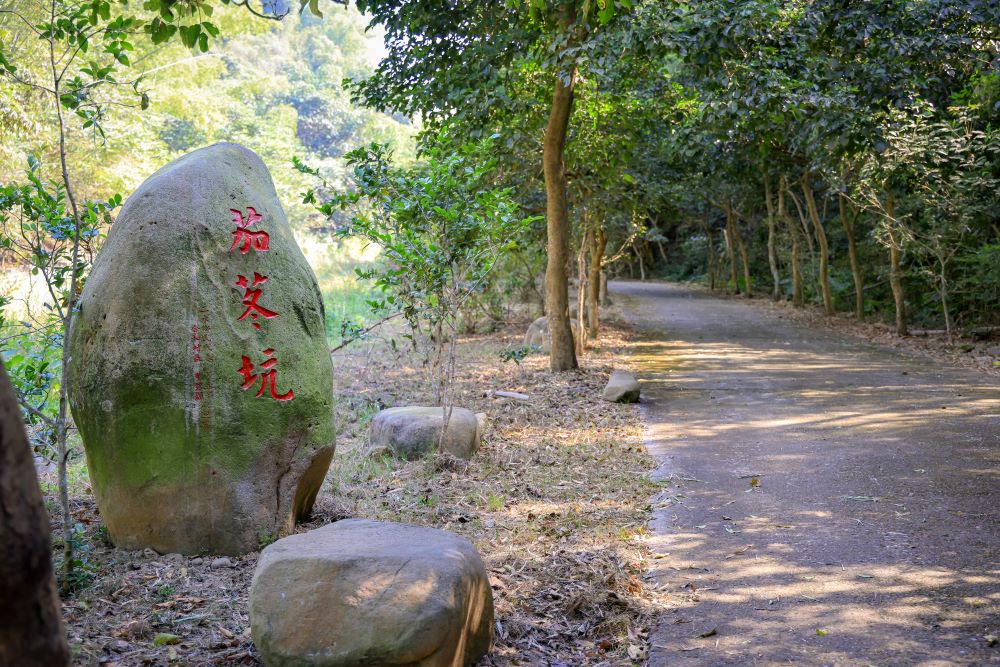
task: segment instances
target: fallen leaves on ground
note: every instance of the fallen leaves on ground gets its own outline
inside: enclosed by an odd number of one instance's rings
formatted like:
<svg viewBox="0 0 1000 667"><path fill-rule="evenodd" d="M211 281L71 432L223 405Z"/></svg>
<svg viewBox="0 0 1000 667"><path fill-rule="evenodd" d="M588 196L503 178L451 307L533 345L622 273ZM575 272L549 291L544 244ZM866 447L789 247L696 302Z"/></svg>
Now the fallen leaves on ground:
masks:
<svg viewBox="0 0 1000 667"><path fill-rule="evenodd" d="M470 538L482 554L490 574L496 608L495 647L482 665L630 665L643 662L648 652L651 621L662 594L644 582L651 555L643 542L655 485L646 478L654 463L642 444L637 406L606 403L599 396L612 368L626 367L624 330L608 326L595 349L582 356L582 371L550 373L545 356L531 355L520 364L500 361L501 351L518 347L526 321L499 333L465 336L458 347L455 404L489 415L482 448L471 462L436 456L412 463L364 454L367 424L377 410L396 405L432 404L432 389L422 359L379 341L366 341L339 352L334 358L340 430L338 452L309 524L297 528L302 532L348 517L408 522L446 529ZM250 637L247 599L257 554L231 559L232 567L212 567L212 559L116 550L105 541L94 501L83 482L73 499L78 520L86 525L87 562L94 580L63 608L78 665L259 665ZM498 397L497 391L527 395L527 400Z"/></svg>

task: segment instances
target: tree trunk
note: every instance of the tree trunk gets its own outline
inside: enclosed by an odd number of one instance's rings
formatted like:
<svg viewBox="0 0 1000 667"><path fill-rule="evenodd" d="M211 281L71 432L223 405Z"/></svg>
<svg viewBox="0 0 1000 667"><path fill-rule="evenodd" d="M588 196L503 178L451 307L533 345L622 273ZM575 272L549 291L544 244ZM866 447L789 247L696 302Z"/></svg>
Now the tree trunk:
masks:
<svg viewBox="0 0 1000 667"><path fill-rule="evenodd" d="M947 264L943 261L939 261L940 272L938 280L939 284L938 292L941 300L945 324L947 339L949 343L953 343L953 334L954 330L948 299L949 292L946 272Z"/></svg>
<svg viewBox="0 0 1000 667"><path fill-rule="evenodd" d="M776 226L773 197L770 178L765 174L764 178L765 194L765 199L767 214L768 236L767 244L768 252L768 258L772 279L772 300L779 301L781 297L780 276L777 259L776 244Z"/></svg>
<svg viewBox="0 0 1000 667"><path fill-rule="evenodd" d="M745 283L744 286L744 296L749 299L752 298L752 290L750 270L747 248L734 220L733 228L733 232L739 252L742 264Z"/></svg>
<svg viewBox="0 0 1000 667"><path fill-rule="evenodd" d="M554 371L564 371L578 367L569 319L567 267L570 234L564 154L569 121L572 109L576 71L570 73L568 84L557 75L549 118L544 137L543 148L543 163L546 192L547 250L546 289L546 305L551 339L550 368Z"/></svg>
<svg viewBox="0 0 1000 667"><path fill-rule="evenodd" d="M732 286L732 293L736 294L740 293L738 284L735 243L735 230L734 217L731 206L727 203L724 210L726 217L726 231L725 235L727 254L730 266L730 275Z"/></svg>
<svg viewBox="0 0 1000 667"><path fill-rule="evenodd" d="M848 219L848 209L851 208L844 193L839 194L840 215L848 242L848 251L855 292L855 316L858 321L864 320L864 289L863 276L858 262L856 246L855 224L858 218L858 211L852 211L852 217Z"/></svg>
<svg viewBox="0 0 1000 667"><path fill-rule="evenodd" d="M699 223L705 233L707 242L707 269L709 276L709 282L710 290L715 290L717 281L716 274L716 259L713 236L711 229L707 222L704 218L700 218Z"/></svg>
<svg viewBox="0 0 1000 667"><path fill-rule="evenodd" d="M815 265L815 249L812 236L809 232L809 222L806 214L803 210L801 205L794 193L786 184L786 190L795 205L798 216L798 224L795 228L798 234L798 240L800 243L804 237L809 254L810 262L811 267Z"/></svg>
<svg viewBox="0 0 1000 667"><path fill-rule="evenodd" d="M802 188L807 210L812 221L819 247L819 285L823 301L825 313L829 315L834 315L834 309L828 275L828 268L829 254L828 243L824 228L816 205L812 188L810 182L810 173L807 169L803 174L802 181Z"/></svg>
<svg viewBox="0 0 1000 667"><path fill-rule="evenodd" d="M607 284L607 273L602 268L600 272L600 289L599 302L601 306L607 306L609 303Z"/></svg>
<svg viewBox="0 0 1000 667"><path fill-rule="evenodd" d="M632 249L637 259L639 265L640 273L640 280L645 282L646 276L644 262L642 254L633 242Z"/></svg>
<svg viewBox="0 0 1000 667"><path fill-rule="evenodd" d="M538 317L545 316L545 295L539 288L537 278L538 277L534 269L521 252L514 252L512 255L520 261L525 270L526 281L522 296L526 301L530 300L537 304L538 308Z"/></svg>
<svg viewBox="0 0 1000 667"><path fill-rule="evenodd" d="M591 339L596 340L599 334L599 302L601 301L602 281L603 272L601 268L607 241L603 228L598 228L591 236L589 275L587 283L587 295L588 317L587 321L588 335Z"/></svg>
<svg viewBox="0 0 1000 667"><path fill-rule="evenodd" d="M585 348L588 328L584 326L586 311L586 298L589 291L587 260L587 251L592 244L593 230L587 223L586 213L584 219L585 232L580 244L577 259L578 288L577 293L577 338L576 342L578 350L582 355Z"/></svg>
<svg viewBox="0 0 1000 667"><path fill-rule="evenodd" d="M72 329L79 293L78 287L81 273L78 269L80 262L82 221L69 172L67 160L67 132L61 99L61 82L65 69L60 74L56 53L56 41L53 33L48 33L49 63L53 81L52 92L56 108L59 132L59 150L62 181L72 214L74 235L71 256L69 293L64 310L60 310L62 325L63 342L61 354L61 367L64 377L68 372L71 359L67 339ZM60 382L58 416L54 425L58 458L58 486L62 510L63 552L62 587L67 590L76 559L74 555L73 522L69 504L68 487L68 469L69 447L68 436L70 413L67 382ZM50 2L50 20L55 22L56 1Z"/></svg>
<svg viewBox="0 0 1000 667"><path fill-rule="evenodd" d="M61 618L61 611L51 559L49 517L45 509L19 407L5 371L0 363L0 600L4 601L0 606L0 665L16 665L26 667L57 667L69 664L69 654Z"/></svg>
<svg viewBox="0 0 1000 667"><path fill-rule="evenodd" d="M796 223L787 211L785 195L787 191L787 182L783 176L779 184L778 199L778 215L788 226L791 239L791 266L792 288L792 302L794 306L799 307L804 305L800 252L800 233Z"/></svg>
<svg viewBox="0 0 1000 667"><path fill-rule="evenodd" d="M901 258L901 245L895 228L896 224L894 213L894 196L887 188L885 210L887 217L887 233L889 242L890 258L890 282L895 304L896 333L902 336L907 335L907 323L904 292L902 283Z"/></svg>

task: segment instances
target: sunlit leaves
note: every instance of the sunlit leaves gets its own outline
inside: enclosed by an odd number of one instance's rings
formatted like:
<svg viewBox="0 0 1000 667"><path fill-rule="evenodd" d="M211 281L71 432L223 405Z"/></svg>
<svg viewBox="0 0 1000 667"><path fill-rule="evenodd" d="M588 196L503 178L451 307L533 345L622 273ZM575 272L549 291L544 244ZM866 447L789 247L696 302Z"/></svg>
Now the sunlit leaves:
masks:
<svg viewBox="0 0 1000 667"><path fill-rule="evenodd" d="M381 295L368 301L374 311L398 311L408 320L414 332L436 331L443 325L454 331L456 317L469 299L486 288L488 277L496 262L515 245L526 227L536 219L522 215L509 190L489 187L487 178L496 164L489 141L452 148L452 138L441 137L423 152L424 161L411 169L399 169L393 164L391 151L384 145L373 143L351 152L345 157L351 172L352 189L333 196L317 206L328 217L340 209L350 213L350 222L337 228L340 235L362 239L381 248L381 259L374 267L356 270L360 279L371 281ZM303 173L316 175L319 171L296 159L295 167ZM303 196L309 204L319 201L314 191Z"/></svg>

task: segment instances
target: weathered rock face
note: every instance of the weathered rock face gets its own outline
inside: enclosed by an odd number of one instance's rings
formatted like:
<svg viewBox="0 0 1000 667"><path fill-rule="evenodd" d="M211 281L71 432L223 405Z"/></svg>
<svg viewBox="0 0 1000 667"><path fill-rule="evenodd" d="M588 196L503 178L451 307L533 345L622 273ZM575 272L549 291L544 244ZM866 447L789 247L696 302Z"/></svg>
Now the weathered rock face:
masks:
<svg viewBox="0 0 1000 667"><path fill-rule="evenodd" d="M185 553L239 553L257 548L261 539L277 535L310 510L333 455L332 368L326 342L322 301L315 278L294 239L266 167L256 154L236 144L217 144L182 157L157 171L128 199L97 258L81 297L81 309L71 334L70 395L74 418L83 438L94 492L108 531L118 547Z"/></svg>
<svg viewBox="0 0 1000 667"><path fill-rule="evenodd" d="M437 407L408 406L385 409L376 414L369 427L369 446L372 450L384 448L392 451L396 456L412 460L437 450L444 421L443 408ZM480 423L475 414L468 409L456 407L452 409L443 444L444 451L459 458L468 459L477 451L480 443Z"/></svg>
<svg viewBox="0 0 1000 667"><path fill-rule="evenodd" d="M481 559L469 540L438 529L354 519L341 521L310 532L289 536L267 547L261 554L250 591L250 616L253 640L267 667L317 666L328 667L360 666L457 667L473 663L490 649L493 623L493 603L488 577Z"/></svg>
<svg viewBox="0 0 1000 667"><path fill-rule="evenodd" d="M602 394L602 398L607 401L623 403L635 403L639 401L640 397L640 384L631 373L616 370L612 372L608 382Z"/></svg>
<svg viewBox="0 0 1000 667"><path fill-rule="evenodd" d="M528 348L535 346L539 347L543 353L549 353L551 349L551 336L549 328L547 315L534 320L527 330L523 342L523 347ZM574 346L578 347L578 323L576 319L571 319L570 324L573 336Z"/></svg>

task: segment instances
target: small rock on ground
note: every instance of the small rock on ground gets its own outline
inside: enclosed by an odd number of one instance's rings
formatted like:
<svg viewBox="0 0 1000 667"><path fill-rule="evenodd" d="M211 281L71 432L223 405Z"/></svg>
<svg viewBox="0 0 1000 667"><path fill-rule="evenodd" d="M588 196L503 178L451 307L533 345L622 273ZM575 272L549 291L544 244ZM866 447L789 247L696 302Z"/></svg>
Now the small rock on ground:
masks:
<svg viewBox="0 0 1000 667"><path fill-rule="evenodd" d="M437 450L444 421L443 409L439 407L408 406L391 408L379 412L372 420L369 430L369 450L388 448L399 457L412 460ZM480 442L480 422L471 410L456 407L452 409L443 443L444 452L463 459L469 459L478 449Z"/></svg>
<svg viewBox="0 0 1000 667"><path fill-rule="evenodd" d="M630 373L623 371L613 371L607 385L603 391L602 398L607 401L625 403L635 403L639 401L640 395L640 385L634 376Z"/></svg>
<svg viewBox="0 0 1000 667"><path fill-rule="evenodd" d="M487 653L492 639L493 603L488 576L480 556L468 540L448 532L432 528L356 519L349 519L279 540L262 551L250 591L250 614L253 639L267 667L303 666L339 667L353 665L428 667L468 665Z"/></svg>

